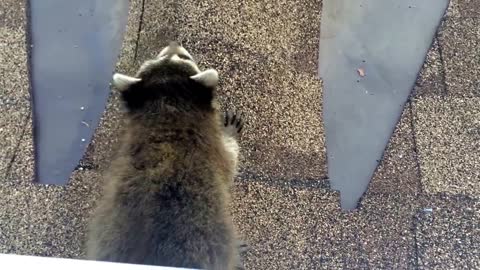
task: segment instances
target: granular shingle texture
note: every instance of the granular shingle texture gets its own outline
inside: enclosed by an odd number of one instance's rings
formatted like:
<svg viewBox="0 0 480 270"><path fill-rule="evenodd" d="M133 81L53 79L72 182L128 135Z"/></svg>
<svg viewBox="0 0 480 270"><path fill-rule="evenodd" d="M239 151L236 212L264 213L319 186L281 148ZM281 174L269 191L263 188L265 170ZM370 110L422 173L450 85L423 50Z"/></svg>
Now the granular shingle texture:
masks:
<svg viewBox="0 0 480 270"><path fill-rule="evenodd" d="M225 107L244 112L248 123L243 140L245 166L248 170L281 178L325 178L326 172L324 133L321 116L321 83L315 75L321 3L317 1L297 2L284 1L272 5L267 1L227 2L209 1L180 3L171 1L146 1L144 17L140 39L139 58L143 60L156 55L164 44L170 39L177 39L198 58L200 64L206 67L215 67L219 72L221 81L218 94ZM308 68L299 68L300 63ZM284 14L281 20L277 14Z"/></svg>
<svg viewBox="0 0 480 270"><path fill-rule="evenodd" d="M335 225L335 213L338 209L338 197L334 193L303 187L293 187L278 185L271 185L250 180L237 184L234 189L233 213L235 222L239 228L240 233L250 247L245 260L246 269L314 269L326 263L331 266L331 262L327 262L334 246L327 247L323 246L334 234L331 230ZM319 257L324 258L324 262L315 259Z"/></svg>
<svg viewBox="0 0 480 270"><path fill-rule="evenodd" d="M99 185L99 178L95 172L79 172L73 174L71 183L67 187L37 185L30 182L12 185L4 183L0 184L0 204L2 208L0 212L0 253L10 253L32 255L77 258L83 256L83 247L86 222L94 203Z"/></svg>
<svg viewBox="0 0 480 270"><path fill-rule="evenodd" d="M25 5L26 1L20 0L3 0L0 4L0 23L1 27L23 31L23 29L18 29L19 26L23 26L26 22L25 17L26 19L25 12Z"/></svg>
<svg viewBox="0 0 480 270"><path fill-rule="evenodd" d="M414 103L416 135L418 145L422 182L426 192L430 193L445 192L452 194L464 194L480 196L480 98L452 98L446 99L438 98L419 98Z"/></svg>
<svg viewBox="0 0 480 270"><path fill-rule="evenodd" d="M289 185L260 181L258 177L250 176L236 185L234 190L233 215L241 235L250 246L251 250L246 254L245 261L247 269L367 269L372 267L380 269L411 269L416 263L413 224L414 218L420 207L416 196L410 196L399 193L395 194L371 194L363 199L360 210L350 213L339 212L338 195L324 190L300 185Z"/></svg>
<svg viewBox="0 0 480 270"><path fill-rule="evenodd" d="M436 38L427 54L425 62L421 70L416 82L412 93L415 97L428 96L442 96L446 95L445 78L445 69L442 61L439 46Z"/></svg>
<svg viewBox="0 0 480 270"><path fill-rule="evenodd" d="M407 103L405 109L384 153L383 159L379 161L379 165L369 185L366 196L373 194L409 194L411 195L420 193L420 180L415 142L412 124L411 104Z"/></svg>
<svg viewBox="0 0 480 270"><path fill-rule="evenodd" d="M347 225L346 230L357 235L357 243L366 255L369 268L382 269L410 269L414 268L416 264L415 243L412 226L414 217L419 208L419 201L417 195L410 195L400 192L396 193L370 195L363 198L359 211L352 216ZM353 269L358 267L346 268Z"/></svg>
<svg viewBox="0 0 480 270"><path fill-rule="evenodd" d="M416 237L418 244L418 250L419 256L418 261L421 269L480 269L480 204L478 197L475 199L464 196L436 195L429 197L426 204L429 208L419 213L416 228Z"/></svg>
<svg viewBox="0 0 480 270"><path fill-rule="evenodd" d="M240 233L251 248L244 259L247 269L448 269L480 268L479 212L479 115L478 78L479 63L478 2L473 0L452 0L439 36L433 44L412 94L358 210L348 213L340 211L338 194L329 189L326 174L324 135L321 113L322 92L321 83L316 76L321 6L321 0L271 2L267 1L175 1L133 0L122 53L117 66L118 71L132 75L142 61L156 55L169 40L179 40L199 61L201 66L217 68L221 77L218 95L224 107L243 111L248 122L241 142L243 150L241 172L233 188L232 212ZM83 257L86 222L100 192L101 171L106 168L116 148L121 130L121 112L117 93L113 92L86 156L66 187L40 186L31 183L33 175L33 153L26 50L24 1L0 0L0 70L5 76L0 76L0 135L4 138L0 143L0 252L78 258Z"/></svg>
<svg viewBox="0 0 480 270"><path fill-rule="evenodd" d="M32 182L34 179L34 151L33 146L32 123L32 116L33 115L29 114L23 127L23 134L16 136L18 140L16 148L13 153L10 166L5 179L8 184L19 183L17 184Z"/></svg>
<svg viewBox="0 0 480 270"><path fill-rule="evenodd" d="M29 120L30 114L29 87L27 67L26 38L25 30L26 18L24 5L25 1L6 0L8 1L0 1L0 34L1 38L0 43L0 111L1 115L0 120L0 155L0 176L5 177L10 170L14 163L20 140L25 133L32 132L26 126Z"/></svg>
<svg viewBox="0 0 480 270"><path fill-rule="evenodd" d="M479 49L480 41L480 18L462 17L456 17L452 16L446 18L438 37L439 42L442 48L442 57L444 61L445 69L445 77L448 95L460 97L480 97L480 67L479 69L480 57Z"/></svg>
<svg viewBox="0 0 480 270"><path fill-rule="evenodd" d="M318 55L318 49L321 6L322 2L318 0L298 1L278 1L274 3L266 0L259 1L251 0L238 2L234 1L222 1L208 0L199 5L196 3L187 1L183 7L186 24L190 27L191 32L203 37L220 35L226 40L235 44L241 44L247 49L268 56L280 56L296 70L316 75L316 66Z"/></svg>
<svg viewBox="0 0 480 270"><path fill-rule="evenodd" d="M468 17L473 17L480 18L480 2L476 0L450 0L449 10L448 14L453 16Z"/></svg>

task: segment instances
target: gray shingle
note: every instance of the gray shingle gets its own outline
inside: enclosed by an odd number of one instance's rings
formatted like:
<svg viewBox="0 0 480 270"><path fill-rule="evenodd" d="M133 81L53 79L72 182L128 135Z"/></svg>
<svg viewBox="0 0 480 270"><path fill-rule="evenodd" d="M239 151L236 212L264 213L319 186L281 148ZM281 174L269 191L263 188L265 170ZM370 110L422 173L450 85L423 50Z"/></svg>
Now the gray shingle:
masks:
<svg viewBox="0 0 480 270"><path fill-rule="evenodd" d="M466 194L480 196L480 106L480 98L452 98L444 99L438 98L421 98L414 101L415 131L417 140L423 188L429 193L446 192L452 194Z"/></svg>
<svg viewBox="0 0 480 270"><path fill-rule="evenodd" d="M437 39L435 39L432 46L427 54L424 65L420 72L413 90L412 96L418 97L423 96L443 96L446 94L445 75L445 68L444 68L439 48Z"/></svg>
<svg viewBox="0 0 480 270"><path fill-rule="evenodd" d="M443 23L441 31L439 32L438 39L444 62L447 91L448 95L459 97L480 97L480 70L479 66L480 60L480 50L478 50L480 42L480 18L469 18L447 17Z"/></svg>
<svg viewBox="0 0 480 270"><path fill-rule="evenodd" d="M15 1L9 0L0 2L0 35L2 38L0 41L0 74L3 74L0 78L0 136L2 139L0 142L0 176L6 177L7 171L11 169L12 161L16 154L17 148L22 134L30 132L25 126L28 121L30 112L28 72L27 63L25 24L26 22L25 15L24 1Z"/></svg>
<svg viewBox="0 0 480 270"><path fill-rule="evenodd" d="M478 199L474 199L464 196L437 195L428 197L427 207L432 209L419 214L416 226L416 238L418 243L419 265L422 269L476 269L480 268L480 203Z"/></svg>
<svg viewBox="0 0 480 270"><path fill-rule="evenodd" d="M378 167L371 181L367 193L367 197L370 193L375 194L379 193L386 194L418 194L420 191L420 180L415 141L412 126L411 104L408 102L386 149L383 158Z"/></svg>
<svg viewBox="0 0 480 270"><path fill-rule="evenodd" d="M339 227L334 225L339 218L333 214L338 211L338 195L332 192L326 192L322 190L265 184L259 182L247 181L235 185L233 199L233 210L234 220L238 227L241 235L249 245L251 249L245 259L246 269L312 269L329 268L342 262L333 256L339 256L342 249L341 245L332 245L331 241L335 241L334 236L338 236L340 232L332 231Z"/></svg>
<svg viewBox="0 0 480 270"><path fill-rule="evenodd" d="M448 13L451 16L464 17L462 18L469 17L475 17L480 18L480 2L479 2L475 0L451 0L450 3Z"/></svg>
<svg viewBox="0 0 480 270"><path fill-rule="evenodd" d="M83 253L83 245L87 218L93 206L99 185L98 175L94 172L82 172L73 174L71 183L65 187L39 185L29 182L25 183L5 184L0 184L0 204L3 208L0 212L0 253L13 253L17 254L80 258Z"/></svg>
<svg viewBox="0 0 480 270"><path fill-rule="evenodd" d="M382 194L368 195L362 199L359 211L353 215L348 228L352 233L357 234L357 243L364 250L368 263L370 269L414 269L416 265L415 241L412 229L413 219L419 209L420 201L417 195L399 192L391 194Z"/></svg>

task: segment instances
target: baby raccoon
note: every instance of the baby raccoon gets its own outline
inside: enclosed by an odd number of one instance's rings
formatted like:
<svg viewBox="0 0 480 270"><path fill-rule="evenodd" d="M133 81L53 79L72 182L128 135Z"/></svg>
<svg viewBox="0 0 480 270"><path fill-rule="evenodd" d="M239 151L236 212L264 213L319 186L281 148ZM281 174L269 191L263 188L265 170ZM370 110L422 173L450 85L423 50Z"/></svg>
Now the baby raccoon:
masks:
<svg viewBox="0 0 480 270"><path fill-rule="evenodd" d="M118 74L113 75L113 87L119 91L127 109L125 132L118 155L105 176L106 184L104 194L90 222L87 243L87 257L94 260L215 270L225 270L242 268L239 259L239 246L228 209L229 199L229 189L236 171L239 147L236 140L244 124L239 116L231 113L221 114L215 99L215 88L218 82L218 74L214 69L199 70L191 55L180 45L171 42L155 59L144 62L135 77Z"/></svg>

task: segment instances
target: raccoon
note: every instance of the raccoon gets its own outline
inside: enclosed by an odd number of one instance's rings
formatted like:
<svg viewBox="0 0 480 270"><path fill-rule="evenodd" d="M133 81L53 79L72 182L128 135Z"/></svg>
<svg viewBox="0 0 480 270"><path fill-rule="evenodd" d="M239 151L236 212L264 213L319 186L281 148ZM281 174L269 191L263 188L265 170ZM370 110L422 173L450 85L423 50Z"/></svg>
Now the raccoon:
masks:
<svg viewBox="0 0 480 270"><path fill-rule="evenodd" d="M218 73L213 68L201 71L187 50L177 43L171 43L154 59L145 62L134 77L114 73L112 86L119 91L126 108L125 128L118 154L104 177L106 182L103 196L89 223L86 254L88 259L105 261L215 270L241 269L239 242L228 209L230 197L229 189L237 170L239 147L237 141L243 126L243 119L234 113L221 113L215 97L215 89L218 83Z"/></svg>

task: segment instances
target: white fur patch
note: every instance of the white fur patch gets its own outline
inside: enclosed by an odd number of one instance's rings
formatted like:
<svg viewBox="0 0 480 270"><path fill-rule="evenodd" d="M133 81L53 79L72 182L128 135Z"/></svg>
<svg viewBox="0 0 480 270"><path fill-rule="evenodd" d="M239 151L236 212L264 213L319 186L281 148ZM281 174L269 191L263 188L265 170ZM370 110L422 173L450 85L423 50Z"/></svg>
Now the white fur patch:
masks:
<svg viewBox="0 0 480 270"><path fill-rule="evenodd" d="M187 57L193 61L194 60L192 56L187 50L182 47L179 47L178 50L179 50L179 54L187 56Z"/></svg>
<svg viewBox="0 0 480 270"><path fill-rule="evenodd" d="M127 89L132 85L140 81L141 81L141 79L133 77L118 73L115 73L113 76L113 81L112 83L113 87L119 91L123 91Z"/></svg>
<svg viewBox="0 0 480 270"><path fill-rule="evenodd" d="M140 68L137 73L137 77L138 76L143 72L149 68L151 66L155 66L160 64L160 62L168 58L169 57L165 55L158 58L150 60L145 61ZM179 56L175 54L169 59L172 61L177 63L189 65L190 66L194 69L196 73L200 73L201 72L196 63L190 60L180 58Z"/></svg>
<svg viewBox="0 0 480 270"><path fill-rule="evenodd" d="M174 54L171 58L172 61L176 62L180 62L182 59L176 54Z"/></svg>
<svg viewBox="0 0 480 270"><path fill-rule="evenodd" d="M169 48L169 46L168 46L163 49L162 50L159 54L158 56L159 58L165 55L167 52Z"/></svg>
<svg viewBox="0 0 480 270"><path fill-rule="evenodd" d="M200 69L198 67L196 63L191 60L184 59L180 58L177 54L174 54L171 58L171 59L173 62L185 64L189 65L194 68L196 73L200 73Z"/></svg>
<svg viewBox="0 0 480 270"><path fill-rule="evenodd" d="M169 54L176 54L183 55L187 57L191 60L193 61L194 60L192 56L186 49L181 46L174 47L174 51ZM158 57L162 57L165 56L171 47L170 46L166 46L159 54Z"/></svg>
<svg viewBox="0 0 480 270"><path fill-rule="evenodd" d="M237 166L239 153L239 146L235 138L232 137L227 135L225 135L223 136L223 140L225 147L226 151L230 154L231 158L234 163L235 169L234 167L235 172L237 170Z"/></svg>
<svg viewBox="0 0 480 270"><path fill-rule="evenodd" d="M217 71L213 69L208 69L204 71L190 77L192 79L202 84L207 87L213 87L217 85L219 80Z"/></svg>

